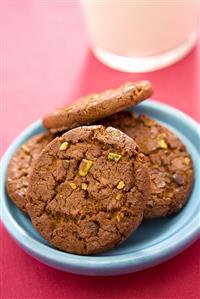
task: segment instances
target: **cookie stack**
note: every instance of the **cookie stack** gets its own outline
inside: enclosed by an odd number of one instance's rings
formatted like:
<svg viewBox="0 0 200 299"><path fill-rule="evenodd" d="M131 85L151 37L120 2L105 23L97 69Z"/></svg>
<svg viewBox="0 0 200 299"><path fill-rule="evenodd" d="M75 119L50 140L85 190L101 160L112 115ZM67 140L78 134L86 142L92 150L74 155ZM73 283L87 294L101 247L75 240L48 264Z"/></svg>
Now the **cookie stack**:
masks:
<svg viewBox="0 0 200 299"><path fill-rule="evenodd" d="M7 190L11 199L21 210L29 215L33 224L40 234L51 244L64 251L77 254L88 255L106 251L122 243L132 233L137 229L143 219L162 217L178 212L186 202L192 189L194 178L194 173L191 158L183 144L175 134L146 115L137 115L124 109L136 105L152 95L152 86L147 80L139 82L129 82L114 90L108 90L100 94L93 94L82 98L74 105L61 108L43 118L43 125L48 131L33 137L20 147L11 160L8 167L7 182Z"/></svg>

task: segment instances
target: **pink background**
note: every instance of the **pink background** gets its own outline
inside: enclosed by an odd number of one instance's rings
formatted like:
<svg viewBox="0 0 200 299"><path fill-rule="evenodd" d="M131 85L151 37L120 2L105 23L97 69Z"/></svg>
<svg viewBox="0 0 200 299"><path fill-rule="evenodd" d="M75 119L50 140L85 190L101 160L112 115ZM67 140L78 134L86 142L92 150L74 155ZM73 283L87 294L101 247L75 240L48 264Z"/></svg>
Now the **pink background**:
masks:
<svg viewBox="0 0 200 299"><path fill-rule="evenodd" d="M195 119L200 121L199 102L199 45L185 59L171 67L156 72L145 74L126 74L109 69L96 60L89 49L89 42L85 30L80 8L78 2L62 1L53 2L25 1L4 1L1 7L3 24L1 38L2 67L3 83L1 87L3 102L1 113L1 156L13 140L13 139L35 120L56 107L74 101L78 96L112 87L129 80L148 79L152 81L155 91L153 98L157 100L171 105L185 112ZM84 277L61 272L50 268L38 262L23 252L15 243L7 233L1 223L0 228L1 245L0 249L1 265L0 263L1 280L0 299L21 298L126 298L196 298L200 296L199 278L200 270L199 256L200 246L200 240L183 253L164 264L142 272L118 277L101 278L95 277Z"/></svg>

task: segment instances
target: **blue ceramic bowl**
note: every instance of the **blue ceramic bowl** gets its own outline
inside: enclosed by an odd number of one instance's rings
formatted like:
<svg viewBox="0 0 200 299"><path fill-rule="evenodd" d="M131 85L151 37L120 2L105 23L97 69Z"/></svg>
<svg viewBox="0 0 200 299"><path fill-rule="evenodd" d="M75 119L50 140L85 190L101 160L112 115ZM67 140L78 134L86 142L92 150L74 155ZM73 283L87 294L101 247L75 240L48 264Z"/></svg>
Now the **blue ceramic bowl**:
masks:
<svg viewBox="0 0 200 299"><path fill-rule="evenodd" d="M168 127L177 134L187 147L191 155L194 162L195 172L195 183L193 191L188 202L179 214L166 218L144 221L137 231L130 236L127 241L120 246L110 251L94 256L82 256L66 253L56 249L48 244L33 227L29 218L25 215L12 203L7 194L5 189L6 173L7 166L10 159L19 146L32 136L44 130L39 120L23 132L13 143L7 151L2 160L1 196L2 221L8 232L25 251L32 256L43 263L55 268L74 273L88 275L116 275L138 271L148 268L163 262L178 254L192 244L200 235L200 221L199 217L200 205L200 134L200 127L194 120L177 110L161 103L151 101L147 101L134 108L134 111L147 114Z"/></svg>

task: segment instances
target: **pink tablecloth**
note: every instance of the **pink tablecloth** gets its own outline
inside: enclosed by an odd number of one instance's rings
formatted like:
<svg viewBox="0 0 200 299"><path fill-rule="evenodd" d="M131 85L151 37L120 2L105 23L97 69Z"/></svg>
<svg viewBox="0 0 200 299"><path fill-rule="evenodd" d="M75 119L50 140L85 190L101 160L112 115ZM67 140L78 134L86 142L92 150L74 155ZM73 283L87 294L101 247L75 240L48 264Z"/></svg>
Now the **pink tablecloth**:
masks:
<svg viewBox="0 0 200 299"><path fill-rule="evenodd" d="M145 74L125 74L108 69L95 59L88 48L88 40L85 30L79 5L75 2L69 1L54 2L36 1L4 1L2 6L3 12L3 80L3 110L1 122L3 126L1 149L1 155L14 138L32 122L55 107L74 100L77 96L115 86L128 80L148 79L152 81L155 91L154 98L178 108L191 116L196 120L200 120L199 109L199 94L198 59L199 47L193 50L185 59L171 67L161 71ZM4 299L19 298L69 298L181 298L196 298L200 295L199 280L199 258L200 242L197 242L186 251L170 261L148 270L142 272L119 277L102 278L92 277L83 277L61 272L50 268L38 262L23 252L15 243L1 225L0 232L1 243L0 252L1 262L0 266L1 282L0 298Z"/></svg>

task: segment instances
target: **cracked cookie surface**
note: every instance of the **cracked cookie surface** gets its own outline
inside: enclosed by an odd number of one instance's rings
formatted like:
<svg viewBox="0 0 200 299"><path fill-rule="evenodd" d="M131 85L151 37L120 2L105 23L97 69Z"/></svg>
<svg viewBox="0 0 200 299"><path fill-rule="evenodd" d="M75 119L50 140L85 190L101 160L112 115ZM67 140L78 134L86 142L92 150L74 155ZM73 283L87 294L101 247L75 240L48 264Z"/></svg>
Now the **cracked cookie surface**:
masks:
<svg viewBox="0 0 200 299"><path fill-rule="evenodd" d="M7 175L7 180L6 185L8 194L11 199L23 212L27 213L26 208L26 194L29 182L29 177L31 168L34 162L38 157L43 148L55 137L53 134L46 133L42 133L34 136L21 146L20 147L13 156L8 166Z"/></svg>
<svg viewBox="0 0 200 299"><path fill-rule="evenodd" d="M79 101L72 105L63 107L51 113L43 118L43 125L48 129L53 132L61 131L65 131L78 126L82 125L86 125L99 119L106 117L122 110L126 108L137 104L151 96L153 92L150 82L146 81L142 81L138 82L128 82L116 89L108 90L98 94L91 94L87 96L80 98Z"/></svg>
<svg viewBox="0 0 200 299"><path fill-rule="evenodd" d="M53 140L44 150L37 161L31 175L28 191L28 200L27 209L34 225L44 238L56 247L67 252L86 255L101 252L110 249L119 244L124 240L138 227L142 220L144 208L150 192L150 183L147 169L143 164L143 155L139 153L136 143L126 135L117 129L100 126L87 126L74 129Z"/></svg>
<svg viewBox="0 0 200 299"><path fill-rule="evenodd" d="M192 190L194 179L194 173L192 160L184 145L177 136L168 129L158 123L154 120L144 114L137 117L134 113L125 111L99 121L98 124L108 126L112 126L119 129L135 140L144 156L145 154L149 171L151 183L151 195L144 212L144 218L155 218L168 215L178 212L186 202Z"/></svg>

